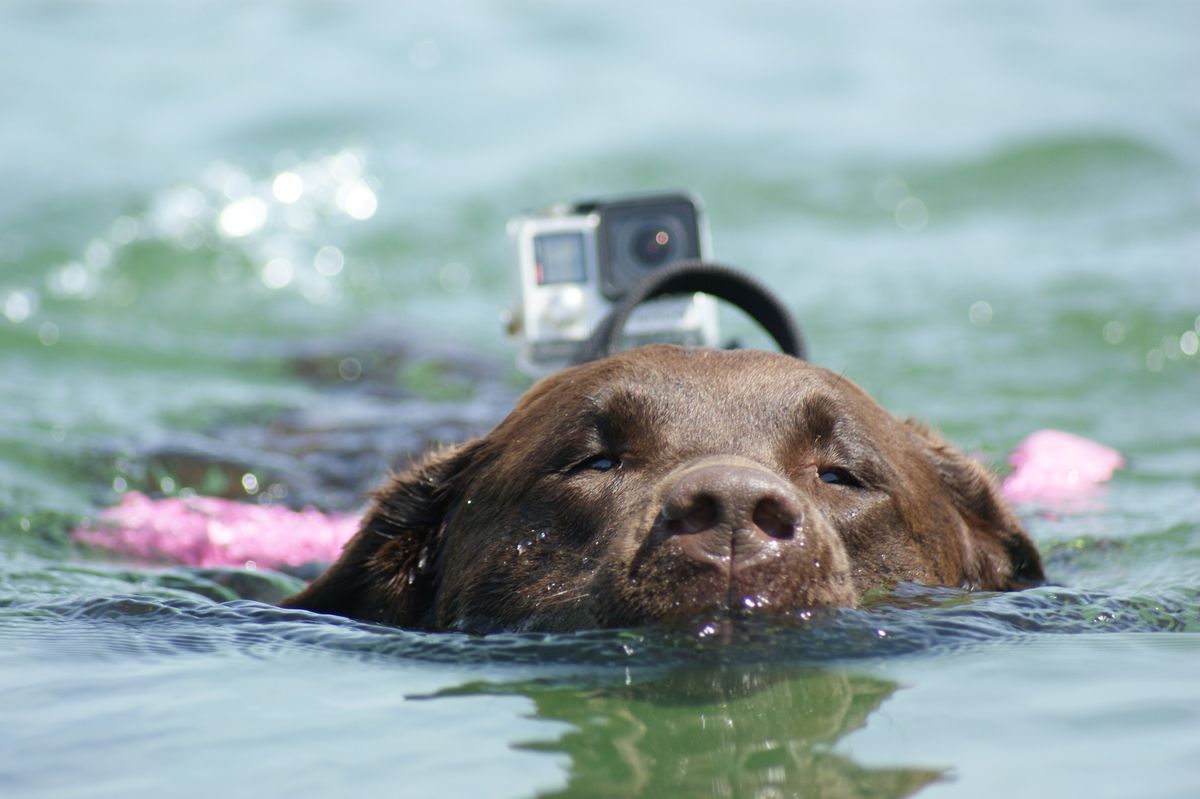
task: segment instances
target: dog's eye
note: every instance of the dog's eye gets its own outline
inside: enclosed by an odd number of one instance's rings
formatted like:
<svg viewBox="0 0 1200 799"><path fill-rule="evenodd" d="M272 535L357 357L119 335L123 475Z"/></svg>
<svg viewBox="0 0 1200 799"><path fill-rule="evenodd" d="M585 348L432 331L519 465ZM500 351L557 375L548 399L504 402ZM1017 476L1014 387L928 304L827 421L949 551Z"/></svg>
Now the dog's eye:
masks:
<svg viewBox="0 0 1200 799"><path fill-rule="evenodd" d="M595 456L581 463L579 468L605 472L617 468L620 464L619 460L606 456Z"/></svg>
<svg viewBox="0 0 1200 799"><path fill-rule="evenodd" d="M863 483L851 473L843 469L837 468L827 468L819 471L819 478L825 483L859 488L863 487Z"/></svg>

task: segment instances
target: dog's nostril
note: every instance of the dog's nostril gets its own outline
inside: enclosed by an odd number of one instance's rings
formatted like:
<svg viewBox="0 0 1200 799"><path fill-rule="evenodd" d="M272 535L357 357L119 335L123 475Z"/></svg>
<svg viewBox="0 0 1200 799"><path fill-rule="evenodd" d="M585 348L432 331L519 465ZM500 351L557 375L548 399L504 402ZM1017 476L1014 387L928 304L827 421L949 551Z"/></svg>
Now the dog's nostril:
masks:
<svg viewBox="0 0 1200 799"><path fill-rule="evenodd" d="M696 533L711 528L718 520L718 504L712 497L706 494L700 494L682 502L668 502L662 511L668 531L675 535Z"/></svg>
<svg viewBox="0 0 1200 799"><path fill-rule="evenodd" d="M789 539L794 537L802 521L802 513L789 508L778 500L772 497L766 497L758 502L753 511L752 518L753 524L773 539Z"/></svg>

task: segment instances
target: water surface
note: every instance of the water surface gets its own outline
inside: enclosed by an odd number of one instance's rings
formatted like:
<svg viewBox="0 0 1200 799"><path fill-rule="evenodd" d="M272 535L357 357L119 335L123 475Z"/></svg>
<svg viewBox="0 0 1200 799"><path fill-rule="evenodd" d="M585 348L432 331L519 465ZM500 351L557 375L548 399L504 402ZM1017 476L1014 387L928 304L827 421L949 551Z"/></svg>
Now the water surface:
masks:
<svg viewBox="0 0 1200 799"><path fill-rule="evenodd" d="M9 3L0 9L0 368L0 784L8 797L283 795L444 796L1193 796L1200 781L1200 412L1200 192L1199 12L1192 5L807 3L801 6L450 4L400 10L384 3ZM165 496L187 491L351 512L383 474L434 442L462 440L495 424L524 385L498 332L511 274L504 222L518 211L577 196L666 188L692 188L705 198L718 257L764 277L798 313L818 362L856 379L896 414L923 417L999 469L1015 443L1039 427L1063 428L1120 448L1130 465L1098 493L1074 503L1017 509L1046 556L1053 585L1020 594L972 596L908 586L863 608L705 636L684 629L479 638L421 634L279 610L268 604L300 584L288 575L115 562L70 546L69 529L134 489Z"/></svg>

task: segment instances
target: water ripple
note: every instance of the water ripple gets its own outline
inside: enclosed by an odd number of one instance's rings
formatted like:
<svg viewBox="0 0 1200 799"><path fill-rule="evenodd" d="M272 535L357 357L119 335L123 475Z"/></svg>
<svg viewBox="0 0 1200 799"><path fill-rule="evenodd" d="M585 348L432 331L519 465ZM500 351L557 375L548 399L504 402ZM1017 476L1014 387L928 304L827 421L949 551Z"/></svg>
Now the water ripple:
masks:
<svg viewBox="0 0 1200 799"><path fill-rule="evenodd" d="M700 619L690 625L654 630L587 631L567 634L515 633L479 637L456 633L417 632L271 606L250 600L215 602L200 597L123 594L12 605L0 610L0 638L48 638L76 653L102 657L168 657L191 653L234 653L252 657L271 657L288 652L305 651L385 661L403 660L473 666L661 669L686 665L823 662L936 652L1047 635L1200 631L1200 590L1177 590L1158 596L1121 597L1097 592L1051 587L1010 594L968 595L953 591L903 586L896 593L865 608L833 610L786 619L733 621Z"/></svg>

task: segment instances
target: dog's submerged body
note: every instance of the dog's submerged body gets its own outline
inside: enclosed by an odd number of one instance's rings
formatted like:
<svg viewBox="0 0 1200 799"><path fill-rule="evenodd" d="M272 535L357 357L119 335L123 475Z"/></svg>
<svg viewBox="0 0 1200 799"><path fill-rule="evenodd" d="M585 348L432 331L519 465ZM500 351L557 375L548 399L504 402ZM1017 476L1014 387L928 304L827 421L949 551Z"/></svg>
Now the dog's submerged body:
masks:
<svg viewBox="0 0 1200 799"><path fill-rule="evenodd" d="M903 582L994 590L1020 588L1043 580L1040 557L985 470L921 426L895 419L852 382L792 357L756 351L720 351L649 346L560 372L535 384L506 419L487 435L429 456L379 491L357 534L331 569L285 605L418 628L485 631L633 626L700 615L778 613L818 607L854 605L866 591Z"/></svg>

